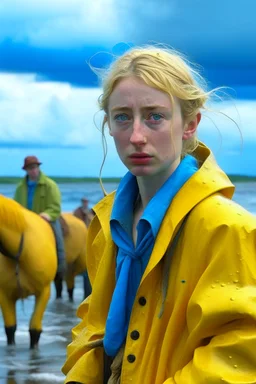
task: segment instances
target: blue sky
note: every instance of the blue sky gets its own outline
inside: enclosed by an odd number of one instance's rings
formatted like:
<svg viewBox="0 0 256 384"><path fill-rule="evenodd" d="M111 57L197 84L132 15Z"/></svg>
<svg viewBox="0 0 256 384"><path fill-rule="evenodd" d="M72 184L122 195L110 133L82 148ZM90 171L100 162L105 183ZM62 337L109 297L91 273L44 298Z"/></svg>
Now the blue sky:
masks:
<svg viewBox="0 0 256 384"><path fill-rule="evenodd" d="M97 176L102 158L101 139L99 130L102 115L98 113L97 99L101 92L99 81L88 65L88 61L101 67L109 58L112 52L119 53L121 49L119 43L144 44L155 42L165 43L185 53L191 60L200 64L202 74L208 79L210 86L231 86L234 100L211 106L228 114L238 122L243 138L243 146L238 128L226 118L213 114L204 117L199 130L199 137L212 147L219 163L227 172L256 175L256 139L255 128L256 106L256 25L255 20L256 4L254 0L217 0L210 2L203 0L147 0L146 7L144 0L99 0L95 1L75 0L1 0L0 9L0 175L22 175L21 166L25 155L36 154L43 163L43 170L51 175L74 176ZM109 152L103 176L120 176L126 171L116 155L112 139L108 137Z"/></svg>

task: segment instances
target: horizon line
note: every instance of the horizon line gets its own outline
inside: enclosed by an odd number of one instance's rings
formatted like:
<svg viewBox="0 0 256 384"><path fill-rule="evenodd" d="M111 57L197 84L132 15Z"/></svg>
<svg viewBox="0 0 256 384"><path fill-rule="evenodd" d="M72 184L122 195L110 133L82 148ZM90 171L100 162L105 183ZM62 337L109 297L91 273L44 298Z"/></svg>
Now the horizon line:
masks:
<svg viewBox="0 0 256 384"><path fill-rule="evenodd" d="M57 176L47 175L47 176L60 183L67 182L99 182L100 179L99 176L64 176ZM230 179L232 181L256 181L256 175L231 174L226 173L228 174L227 175ZM13 184L24 178L24 176L0 176L0 184ZM119 182L122 178L124 176L109 176L107 177L102 177L101 180L105 182Z"/></svg>

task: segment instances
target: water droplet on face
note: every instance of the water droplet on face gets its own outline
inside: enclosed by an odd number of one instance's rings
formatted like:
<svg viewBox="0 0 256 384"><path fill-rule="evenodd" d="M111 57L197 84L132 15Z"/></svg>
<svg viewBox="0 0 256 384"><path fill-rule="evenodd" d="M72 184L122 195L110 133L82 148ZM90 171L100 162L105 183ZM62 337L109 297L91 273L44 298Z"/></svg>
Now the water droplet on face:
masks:
<svg viewBox="0 0 256 384"><path fill-rule="evenodd" d="M238 283L240 281L236 279L232 281L235 283Z"/></svg>
<svg viewBox="0 0 256 384"><path fill-rule="evenodd" d="M214 289L215 287L215 285L211 285L211 288Z"/></svg>
<svg viewBox="0 0 256 384"><path fill-rule="evenodd" d="M219 283L219 280L216 280L215 283Z"/></svg>
<svg viewBox="0 0 256 384"><path fill-rule="evenodd" d="M235 363L234 368L237 368L237 365Z"/></svg>
<svg viewBox="0 0 256 384"><path fill-rule="evenodd" d="M240 273L241 272L237 270L236 273Z"/></svg>
<svg viewBox="0 0 256 384"><path fill-rule="evenodd" d="M204 181L201 183L206 184L206 182Z"/></svg>
<svg viewBox="0 0 256 384"><path fill-rule="evenodd" d="M222 282L221 287L225 287L225 284L223 283Z"/></svg>
<svg viewBox="0 0 256 384"><path fill-rule="evenodd" d="M232 301L236 300L232 297L229 299Z"/></svg>
<svg viewBox="0 0 256 384"><path fill-rule="evenodd" d="M229 359L232 359L232 356L229 356Z"/></svg>

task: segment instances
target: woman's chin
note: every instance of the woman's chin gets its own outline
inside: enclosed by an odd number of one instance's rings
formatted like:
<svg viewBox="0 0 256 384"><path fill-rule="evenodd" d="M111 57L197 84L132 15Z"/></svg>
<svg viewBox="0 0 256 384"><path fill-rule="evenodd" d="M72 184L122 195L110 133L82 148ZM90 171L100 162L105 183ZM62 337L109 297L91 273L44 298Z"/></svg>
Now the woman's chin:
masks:
<svg viewBox="0 0 256 384"><path fill-rule="evenodd" d="M139 177L145 177L150 176L154 174L152 167L144 166L132 166L128 168L129 170L134 176Z"/></svg>

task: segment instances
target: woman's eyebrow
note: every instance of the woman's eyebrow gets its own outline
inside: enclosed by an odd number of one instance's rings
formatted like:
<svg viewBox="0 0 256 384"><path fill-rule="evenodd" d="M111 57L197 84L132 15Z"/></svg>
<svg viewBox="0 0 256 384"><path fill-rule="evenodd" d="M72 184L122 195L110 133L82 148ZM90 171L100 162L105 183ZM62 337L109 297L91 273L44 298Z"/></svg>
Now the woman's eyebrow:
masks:
<svg viewBox="0 0 256 384"><path fill-rule="evenodd" d="M128 111L126 110L130 110L132 109L126 106L117 106L113 107L110 111L110 112L114 112L122 110L123 112L123 110Z"/></svg>
<svg viewBox="0 0 256 384"><path fill-rule="evenodd" d="M155 104L157 105L150 105L142 107L141 109L146 110L150 110L157 109L161 108L159 109L169 109L169 108L163 105Z"/></svg>
<svg viewBox="0 0 256 384"><path fill-rule="evenodd" d="M145 110L152 110L161 108L162 109L169 109L169 108L163 105L156 104L154 105L149 105L141 107L140 109ZM116 106L111 109L111 112L120 111L120 110L125 111L133 109L131 107L123 106L119 105L121 106Z"/></svg>

